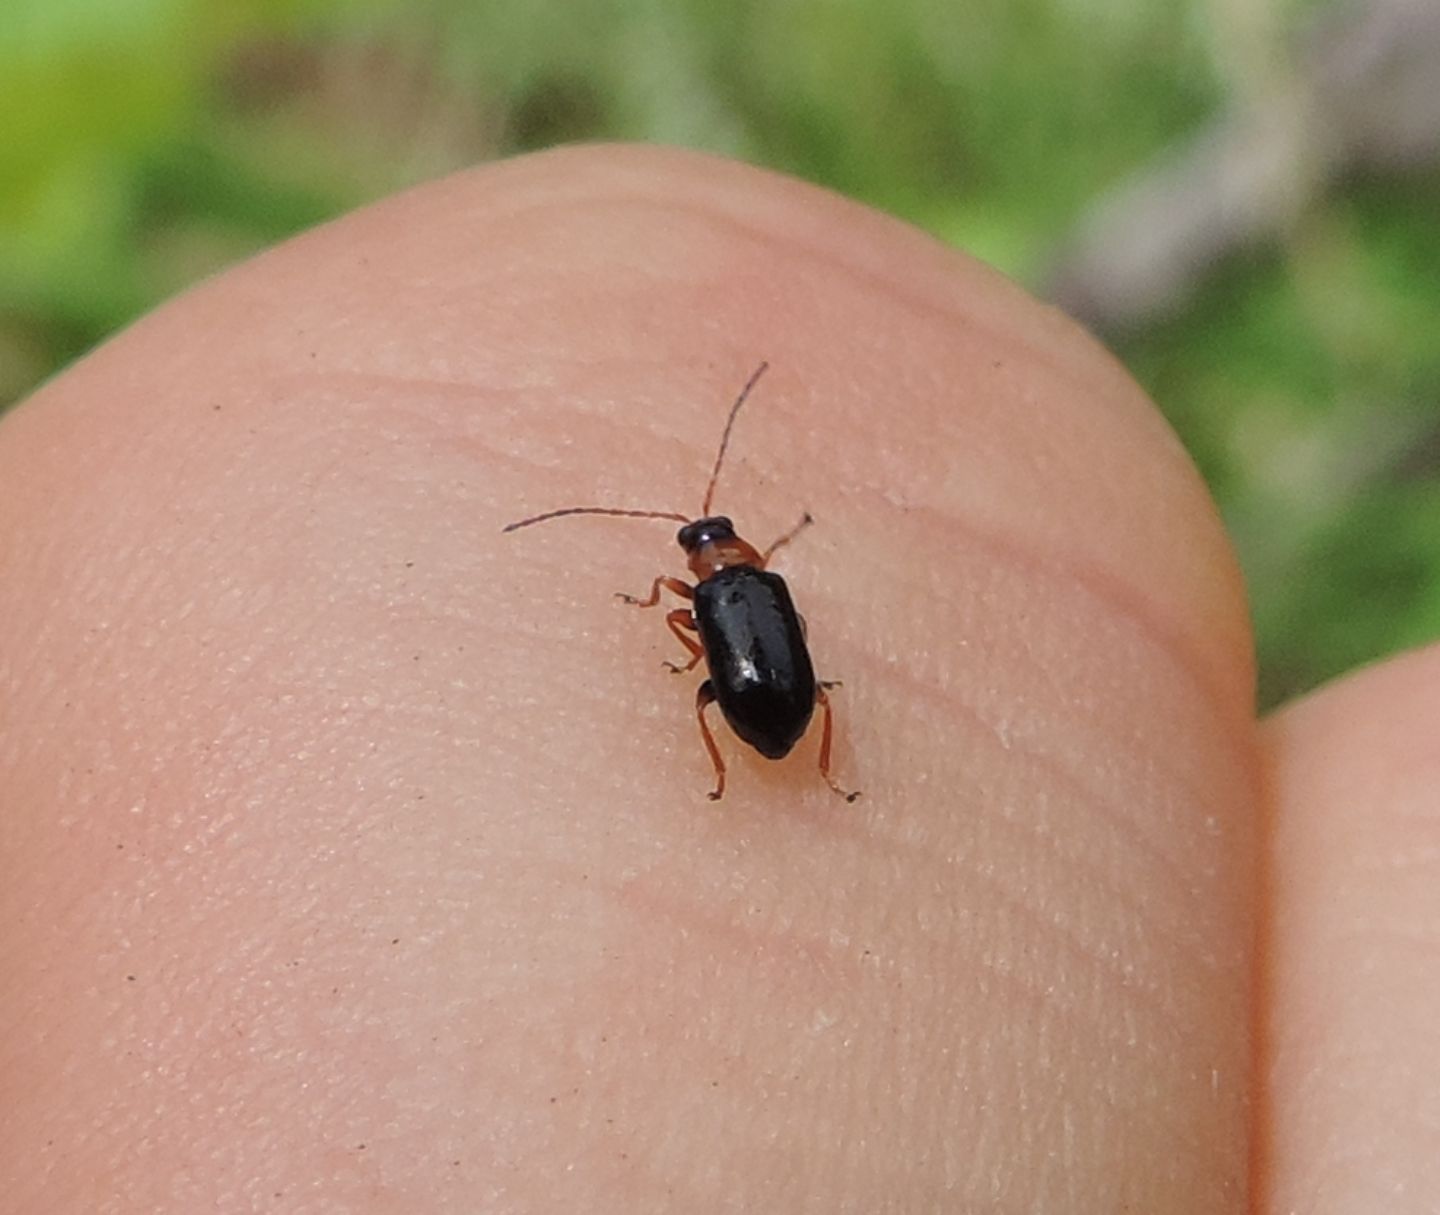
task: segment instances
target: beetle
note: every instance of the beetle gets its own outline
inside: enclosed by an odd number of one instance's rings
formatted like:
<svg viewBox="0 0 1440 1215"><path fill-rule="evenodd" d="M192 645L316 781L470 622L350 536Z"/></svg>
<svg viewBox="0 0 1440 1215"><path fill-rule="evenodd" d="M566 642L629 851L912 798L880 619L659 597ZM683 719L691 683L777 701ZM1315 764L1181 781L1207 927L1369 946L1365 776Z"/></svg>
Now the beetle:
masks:
<svg viewBox="0 0 1440 1215"><path fill-rule="evenodd" d="M663 588L692 605L668 611L665 624L691 654L686 664L664 663L674 673L688 672L704 659L710 676L697 689L696 714L703 741L715 771L716 786L708 798L719 801L725 790L726 768L704 713L715 702L735 734L766 758L778 760L787 755L807 730L818 702L824 716L818 770L832 791L852 803L860 794L843 789L830 773L833 715L828 691L840 684L816 679L807 644L805 626L783 578L767 568L772 556L814 522L809 513L762 552L738 536L730 517L710 514L713 496L737 416L769 364L763 361L753 372L731 407L698 518L676 512L583 506L558 509L516 521L502 528L507 533L557 518L584 515L673 520L683 524L676 536L696 585L668 575L656 576L646 597L617 593L623 602L643 608L657 606Z"/></svg>

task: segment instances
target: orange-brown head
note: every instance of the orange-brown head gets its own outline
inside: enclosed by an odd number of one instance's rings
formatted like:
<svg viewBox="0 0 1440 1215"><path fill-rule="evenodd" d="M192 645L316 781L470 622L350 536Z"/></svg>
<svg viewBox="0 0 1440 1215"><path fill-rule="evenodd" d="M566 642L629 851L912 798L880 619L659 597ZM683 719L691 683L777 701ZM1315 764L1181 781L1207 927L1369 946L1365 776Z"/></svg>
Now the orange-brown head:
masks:
<svg viewBox="0 0 1440 1215"><path fill-rule="evenodd" d="M677 541L687 555L689 568L698 581L703 581L725 568L735 566L751 566L764 569L764 558L754 547L736 535L732 521L728 517L714 516L691 521L677 533Z"/></svg>

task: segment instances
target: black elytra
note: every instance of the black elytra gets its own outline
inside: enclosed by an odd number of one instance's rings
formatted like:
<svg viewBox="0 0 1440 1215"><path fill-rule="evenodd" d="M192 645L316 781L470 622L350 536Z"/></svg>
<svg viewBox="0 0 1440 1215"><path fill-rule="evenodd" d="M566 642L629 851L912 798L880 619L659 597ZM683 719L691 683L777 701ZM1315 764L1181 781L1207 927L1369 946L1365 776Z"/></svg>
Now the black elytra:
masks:
<svg viewBox="0 0 1440 1215"><path fill-rule="evenodd" d="M697 581L694 586L664 574L656 577L646 598L620 594L619 599L643 608L657 605L662 586L692 606L668 611L665 623L691 654L686 665L666 664L673 672L689 671L703 659L710 674L697 691L696 710L701 735L715 771L716 786L708 796L718 801L726 786L726 769L705 717L706 707L716 702L735 735L768 759L783 759L806 733L818 702L824 715L818 769L833 792L853 802L860 794L843 789L830 774L833 715L827 691L839 684L816 680L802 620L783 577L765 568L773 554L813 522L809 514L761 553L737 535L731 520L708 512L736 416L768 364L761 362L731 407L699 518L678 513L601 507L567 507L520 520L504 527L505 533L562 516L577 515L670 519L683 523L676 538Z"/></svg>
<svg viewBox="0 0 1440 1215"><path fill-rule="evenodd" d="M735 734L770 760L786 756L807 730L816 704L817 683L800 621L784 579L772 572L743 564L725 568L695 586L693 613L710 672L710 682L721 711Z"/></svg>

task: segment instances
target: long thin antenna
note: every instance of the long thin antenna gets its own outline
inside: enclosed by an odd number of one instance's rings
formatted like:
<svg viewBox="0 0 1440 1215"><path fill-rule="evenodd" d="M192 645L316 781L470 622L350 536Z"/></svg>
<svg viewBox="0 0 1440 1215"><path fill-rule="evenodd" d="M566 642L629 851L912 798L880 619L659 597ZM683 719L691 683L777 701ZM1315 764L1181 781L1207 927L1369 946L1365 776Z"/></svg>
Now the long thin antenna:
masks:
<svg viewBox="0 0 1440 1215"><path fill-rule="evenodd" d="M643 518L652 518L672 520L684 523L691 522L687 516L679 513L596 507L569 507L548 512L508 524L501 531L507 533L558 517L583 514Z"/></svg>
<svg viewBox="0 0 1440 1215"><path fill-rule="evenodd" d="M700 517L708 517L714 491L729 442L732 429L739 411L757 382L768 367L768 361L762 361L749 378L734 403L726 422L712 473L700 512Z"/></svg>

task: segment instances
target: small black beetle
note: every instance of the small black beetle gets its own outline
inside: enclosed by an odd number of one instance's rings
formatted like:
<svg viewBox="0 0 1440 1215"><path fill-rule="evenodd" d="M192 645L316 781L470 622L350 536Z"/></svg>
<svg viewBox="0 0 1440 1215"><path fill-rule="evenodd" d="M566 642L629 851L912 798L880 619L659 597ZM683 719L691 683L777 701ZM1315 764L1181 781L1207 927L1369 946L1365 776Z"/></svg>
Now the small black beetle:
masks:
<svg viewBox="0 0 1440 1215"><path fill-rule="evenodd" d="M714 767L717 785L708 797L717 801L725 791L725 766L705 718L705 709L715 701L736 735L769 759L783 759L806 732L818 700L824 716L819 759L820 774L834 792L852 803L860 794L843 790L830 773L833 716L827 690L839 684L816 680L805 637L805 627L782 577L766 569L771 556L813 522L809 514L761 553L736 535L731 519L708 514L737 414L769 363L762 362L745 384L729 414L698 519L680 513L597 507L568 507L513 522L502 530L507 532L568 515L595 515L676 520L684 524L676 535L697 585L664 575L656 577L646 598L620 594L622 601L646 608L658 604L662 586L694 606L668 611L665 623L692 655L686 664L665 663L673 673L689 671L705 658L710 676L698 689L696 707L702 737Z"/></svg>

